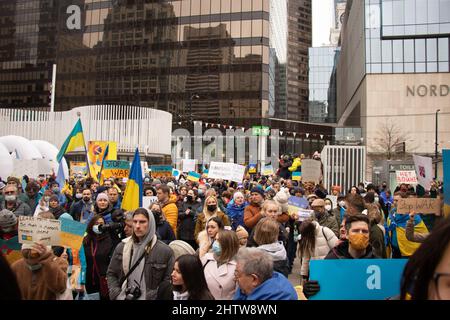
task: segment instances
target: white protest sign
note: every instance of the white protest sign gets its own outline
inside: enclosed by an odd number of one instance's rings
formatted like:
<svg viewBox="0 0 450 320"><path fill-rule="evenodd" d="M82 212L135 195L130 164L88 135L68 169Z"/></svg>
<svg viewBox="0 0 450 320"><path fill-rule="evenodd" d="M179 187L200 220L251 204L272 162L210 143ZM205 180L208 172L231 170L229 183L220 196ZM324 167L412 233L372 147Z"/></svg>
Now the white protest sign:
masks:
<svg viewBox="0 0 450 320"><path fill-rule="evenodd" d="M414 155L413 156L418 183L422 186L427 190L429 190L431 186L431 183L433 179L432 160L432 159L433 158Z"/></svg>
<svg viewBox="0 0 450 320"><path fill-rule="evenodd" d="M317 184L320 182L321 174L321 161L309 159L303 159L302 162L301 171L302 169L302 180L304 183L307 182L312 181Z"/></svg>
<svg viewBox="0 0 450 320"><path fill-rule="evenodd" d="M18 231L19 243L33 244L33 243L38 241L43 243L45 245L60 245L61 221L57 220L40 218L39 217L19 216Z"/></svg>
<svg viewBox="0 0 450 320"><path fill-rule="evenodd" d="M142 199L142 203L143 207L148 209L152 203L157 202L158 202L158 200L156 196L144 196Z"/></svg>
<svg viewBox="0 0 450 320"><path fill-rule="evenodd" d="M232 163L216 162L211 162L208 174L208 178L215 179L221 179L228 180L240 183L243 179L245 172L245 166L240 165Z"/></svg>
<svg viewBox="0 0 450 320"><path fill-rule="evenodd" d="M415 171L396 171L396 175L397 183L400 184L404 183L409 184L417 184L417 179Z"/></svg>
<svg viewBox="0 0 450 320"><path fill-rule="evenodd" d="M310 218L313 214L315 212L312 210L303 209L299 209L297 213L299 217L298 219L299 221L303 221Z"/></svg>
<svg viewBox="0 0 450 320"><path fill-rule="evenodd" d="M183 159L182 162L182 172L188 173L188 172L192 171L196 172L196 160L194 159Z"/></svg>
<svg viewBox="0 0 450 320"><path fill-rule="evenodd" d="M142 177L145 178L145 176L149 171L148 163L145 161L141 161L141 167L142 173Z"/></svg>

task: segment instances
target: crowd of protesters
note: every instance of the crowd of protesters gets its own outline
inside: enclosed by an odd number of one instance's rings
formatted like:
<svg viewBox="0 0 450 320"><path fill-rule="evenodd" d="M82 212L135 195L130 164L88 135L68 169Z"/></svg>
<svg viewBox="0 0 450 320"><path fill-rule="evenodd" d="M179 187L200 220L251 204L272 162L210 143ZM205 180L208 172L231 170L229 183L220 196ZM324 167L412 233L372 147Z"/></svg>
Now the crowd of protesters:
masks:
<svg viewBox="0 0 450 320"><path fill-rule="evenodd" d="M105 179L102 183L75 173L65 186L60 186L53 177L20 178L12 177L0 182L0 238L6 240L18 235L18 216L33 216L51 219L70 219L87 225L82 247L78 253L81 267L74 266L72 248L49 247L39 243L23 245L21 251L23 258L12 264L10 272L4 258L0 257L1 280L0 299L14 298L52 300L59 299L144 300L293 300L310 297L320 292L320 284L309 276L309 261L320 259L336 259L409 258L402 280L401 299L449 299L450 233L450 220L441 216L412 212L408 215L396 213L398 199L420 197L443 198L442 184L434 183L428 191L421 186L401 185L390 191L385 183L378 185L362 183L347 190L332 185L330 194L320 183L292 181L291 173L300 170L301 157L281 157L279 170L271 176L246 175L241 183L203 177L197 182L189 181L186 176L156 179L146 176L143 181L143 195L157 198L149 207L126 212L120 208L126 184L120 179ZM302 222L296 213L289 212L288 200L293 196L306 199L313 214ZM292 274L295 259L299 259L300 271L294 277L300 280L302 290L296 290L286 277ZM3 286L6 280L11 286Z"/></svg>

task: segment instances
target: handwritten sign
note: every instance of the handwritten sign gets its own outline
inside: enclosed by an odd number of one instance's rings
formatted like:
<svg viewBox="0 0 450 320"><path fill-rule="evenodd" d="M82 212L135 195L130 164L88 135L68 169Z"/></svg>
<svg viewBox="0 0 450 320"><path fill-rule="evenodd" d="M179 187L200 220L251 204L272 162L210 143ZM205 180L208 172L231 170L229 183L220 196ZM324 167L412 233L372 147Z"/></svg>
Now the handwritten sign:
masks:
<svg viewBox="0 0 450 320"><path fill-rule="evenodd" d="M155 179L159 179L163 177L171 177L172 175L172 173L173 167L169 165L170 166L164 165L152 165L151 168L151 177Z"/></svg>
<svg viewBox="0 0 450 320"><path fill-rule="evenodd" d="M130 170L130 164L128 161L118 160L105 160L103 169L102 174L104 178L108 178L112 177L119 178L128 178Z"/></svg>
<svg viewBox="0 0 450 320"><path fill-rule="evenodd" d="M302 162L302 181L307 182L312 181L316 184L320 182L321 174L321 161L309 159L304 159Z"/></svg>
<svg viewBox="0 0 450 320"><path fill-rule="evenodd" d="M298 211L301 209L307 209L309 205L308 200L304 198L300 197L291 196L288 200L288 211L289 215L296 214L298 214Z"/></svg>
<svg viewBox="0 0 450 320"><path fill-rule="evenodd" d="M87 164L86 162L82 162L70 161L70 175L74 175L80 173L83 175L86 175L87 173Z"/></svg>
<svg viewBox="0 0 450 320"><path fill-rule="evenodd" d="M142 199L142 201L143 207L148 209L152 203L157 202L158 202L158 200L156 196L144 196Z"/></svg>
<svg viewBox="0 0 450 320"><path fill-rule="evenodd" d="M314 213L314 211L312 210L303 209L299 209L297 215L298 213L298 217L299 215L298 221L303 221L308 219L311 218Z"/></svg>
<svg viewBox="0 0 450 320"><path fill-rule="evenodd" d="M19 218L18 231L19 243L25 244L23 243L32 244L38 241L42 242L45 245L60 245L61 221L57 220L49 219L45 219L37 217L21 216Z"/></svg>
<svg viewBox="0 0 450 320"><path fill-rule="evenodd" d="M266 165L263 167L262 174L265 176L269 176L274 174L274 170L272 165L270 164L271 165Z"/></svg>
<svg viewBox="0 0 450 320"><path fill-rule="evenodd" d="M211 162L208 174L208 177L214 179L221 179L228 180L240 183L243 179L245 172L245 166L240 165L232 163L216 162Z"/></svg>
<svg viewBox="0 0 450 320"><path fill-rule="evenodd" d="M441 200L433 198L406 198L404 199L399 199L397 203L397 213L402 214L409 214L412 210L419 214L430 214L441 215Z"/></svg>
<svg viewBox="0 0 450 320"><path fill-rule="evenodd" d="M397 183L400 184L404 183L409 184L416 184L418 183L417 178L415 171L396 171L396 175Z"/></svg>
<svg viewBox="0 0 450 320"><path fill-rule="evenodd" d="M182 172L188 173L188 172L192 171L196 171L196 167L197 161L196 159L183 159L182 162Z"/></svg>

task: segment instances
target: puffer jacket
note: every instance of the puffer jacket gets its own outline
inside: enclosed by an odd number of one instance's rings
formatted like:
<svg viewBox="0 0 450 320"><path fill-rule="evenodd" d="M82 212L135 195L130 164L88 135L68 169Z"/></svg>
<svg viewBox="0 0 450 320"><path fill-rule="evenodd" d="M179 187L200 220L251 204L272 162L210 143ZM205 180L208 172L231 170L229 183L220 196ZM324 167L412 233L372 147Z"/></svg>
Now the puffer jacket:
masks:
<svg viewBox="0 0 450 320"><path fill-rule="evenodd" d="M177 234L178 213L177 200L177 195L173 194L169 196L169 200L164 204L162 204L162 211L167 221L170 225L172 229L176 236Z"/></svg>
<svg viewBox="0 0 450 320"><path fill-rule="evenodd" d="M309 264L310 260L321 260L325 258L328 254L330 250L334 248L338 241L338 239L334 233L329 228L320 226L317 221L312 221L315 226L315 246L313 256L312 256L307 252L301 252L300 248L298 249L297 254L301 262L301 276L309 276Z"/></svg>
<svg viewBox="0 0 450 320"><path fill-rule="evenodd" d="M244 211L248 203L246 202L240 205L236 205L233 200L227 205L227 213L229 217L231 220L232 229L235 230L239 225L244 227Z"/></svg>

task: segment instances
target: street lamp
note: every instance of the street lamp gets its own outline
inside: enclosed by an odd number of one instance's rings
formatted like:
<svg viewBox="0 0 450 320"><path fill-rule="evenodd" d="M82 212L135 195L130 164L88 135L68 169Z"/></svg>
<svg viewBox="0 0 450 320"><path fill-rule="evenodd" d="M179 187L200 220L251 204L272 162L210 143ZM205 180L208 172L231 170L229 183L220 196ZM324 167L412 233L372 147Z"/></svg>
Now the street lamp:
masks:
<svg viewBox="0 0 450 320"><path fill-rule="evenodd" d="M190 126L192 125L193 121L192 104L192 100L195 99L199 99L200 97L199 95L194 93L195 94L192 94L189 98L189 122Z"/></svg>
<svg viewBox="0 0 450 320"><path fill-rule="evenodd" d="M435 116L436 114L435 121L436 119L435 132L435 179L437 179L438 163L438 113L442 110L438 109L437 108Z"/></svg>

